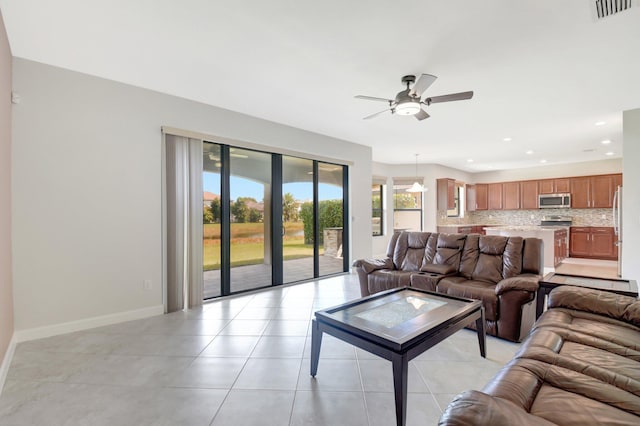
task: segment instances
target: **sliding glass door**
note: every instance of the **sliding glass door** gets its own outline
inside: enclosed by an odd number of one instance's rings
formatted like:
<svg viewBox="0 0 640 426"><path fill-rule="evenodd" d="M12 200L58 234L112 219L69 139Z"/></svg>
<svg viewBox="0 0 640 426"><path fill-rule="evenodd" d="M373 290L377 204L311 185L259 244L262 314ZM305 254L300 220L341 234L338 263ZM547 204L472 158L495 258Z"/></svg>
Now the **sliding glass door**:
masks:
<svg viewBox="0 0 640 426"><path fill-rule="evenodd" d="M282 156L282 226L283 244L282 248L283 260L283 282L287 283L307 279L314 278L314 225L315 221L314 208L314 168L313 161L296 157Z"/></svg>
<svg viewBox="0 0 640 426"><path fill-rule="evenodd" d="M271 154L243 149L235 148L229 148L230 178L229 182L230 192L230 289L231 293L268 286L272 284L271 233Z"/></svg>
<svg viewBox="0 0 640 426"><path fill-rule="evenodd" d="M344 225L344 199L343 176L343 167L338 165L319 162L317 167L318 173L318 227L317 249L319 256L319 276L342 272L345 270L343 261Z"/></svg>
<svg viewBox="0 0 640 426"><path fill-rule="evenodd" d="M347 232L344 219L347 215L345 198L347 170L346 166L206 142L203 145L203 270L205 299L286 283L294 282L347 271L348 263Z"/></svg>
<svg viewBox="0 0 640 426"><path fill-rule="evenodd" d="M205 142L203 146L203 270L204 299L221 296L221 195L221 170L222 166L221 145Z"/></svg>

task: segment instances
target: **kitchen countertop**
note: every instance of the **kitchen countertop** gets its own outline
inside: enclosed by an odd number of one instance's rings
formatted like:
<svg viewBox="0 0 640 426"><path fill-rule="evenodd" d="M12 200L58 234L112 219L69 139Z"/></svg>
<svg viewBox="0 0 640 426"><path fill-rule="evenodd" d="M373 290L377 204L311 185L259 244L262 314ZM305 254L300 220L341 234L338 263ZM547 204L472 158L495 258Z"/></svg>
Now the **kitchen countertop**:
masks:
<svg viewBox="0 0 640 426"><path fill-rule="evenodd" d="M511 226L503 226L487 225L484 229L498 230L509 231L548 231L565 230L569 230L570 226L539 226L533 225Z"/></svg>

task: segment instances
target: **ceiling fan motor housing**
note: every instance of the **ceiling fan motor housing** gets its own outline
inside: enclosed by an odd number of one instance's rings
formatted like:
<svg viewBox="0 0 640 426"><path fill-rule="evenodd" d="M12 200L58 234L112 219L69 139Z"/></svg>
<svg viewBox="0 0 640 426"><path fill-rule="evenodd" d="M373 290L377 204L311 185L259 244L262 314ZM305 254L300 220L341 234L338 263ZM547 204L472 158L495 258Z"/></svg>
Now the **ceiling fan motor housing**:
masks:
<svg viewBox="0 0 640 426"><path fill-rule="evenodd" d="M413 115L417 113L420 109L420 98L409 94L409 89L400 92L396 95L395 102L396 104L395 109L395 113L402 115Z"/></svg>

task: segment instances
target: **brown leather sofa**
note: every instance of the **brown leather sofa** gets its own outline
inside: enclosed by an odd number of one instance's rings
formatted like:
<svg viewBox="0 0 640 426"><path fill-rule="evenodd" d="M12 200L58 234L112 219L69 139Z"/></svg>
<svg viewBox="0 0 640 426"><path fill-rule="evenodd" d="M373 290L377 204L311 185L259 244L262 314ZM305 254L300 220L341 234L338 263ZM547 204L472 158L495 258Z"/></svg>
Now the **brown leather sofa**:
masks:
<svg viewBox="0 0 640 426"><path fill-rule="evenodd" d="M541 239L531 238L453 234L444 234L424 232L403 232L392 235L385 259L356 260L353 265L359 276L361 295L365 296L396 287L410 286L451 295L481 300L485 309L486 329L488 334L518 342L528 334L535 320L535 298L539 280L543 272L543 245Z"/></svg>
<svg viewBox="0 0 640 426"><path fill-rule="evenodd" d="M555 288L549 295L548 310L542 315L514 358L481 391L467 391L456 397L442 415L439 424L448 426L461 425L537 425L640 425L640 301L632 297L618 295L608 292L568 286Z"/></svg>

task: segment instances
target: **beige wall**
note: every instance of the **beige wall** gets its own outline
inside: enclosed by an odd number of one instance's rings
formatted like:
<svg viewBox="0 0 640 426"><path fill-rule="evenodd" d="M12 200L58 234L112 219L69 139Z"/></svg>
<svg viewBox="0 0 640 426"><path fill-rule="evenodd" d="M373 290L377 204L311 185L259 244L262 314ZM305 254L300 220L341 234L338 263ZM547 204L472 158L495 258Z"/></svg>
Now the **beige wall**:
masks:
<svg viewBox="0 0 640 426"><path fill-rule="evenodd" d="M434 232L437 227L437 212L436 205L437 201L436 180L440 178L450 178L465 182L471 181L472 175L460 170L450 168L436 164L419 164L417 168L418 177L423 179L423 184L429 189L424 194L423 231ZM374 176L382 178L386 178L387 186L387 190L385 206L385 235L381 236L377 236L373 238L372 253L377 256L383 255L386 251L389 239L393 232L393 178L412 178L416 176L416 164L392 165L374 162L372 167Z"/></svg>
<svg viewBox="0 0 640 426"><path fill-rule="evenodd" d="M11 113L11 80L12 58L3 21L0 14L0 365L1 365L14 331L13 312L11 237Z"/></svg>
<svg viewBox="0 0 640 426"><path fill-rule="evenodd" d="M351 224L352 258L367 257L371 254L370 208L371 148L171 96L14 57L13 70L14 89L23 101L13 109L13 270L16 332L97 317L162 306L161 126L168 126L258 144L266 149L295 151L315 156L351 162L350 172ZM143 289L143 280L152 280L152 290Z"/></svg>

